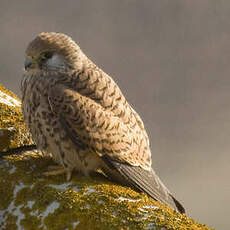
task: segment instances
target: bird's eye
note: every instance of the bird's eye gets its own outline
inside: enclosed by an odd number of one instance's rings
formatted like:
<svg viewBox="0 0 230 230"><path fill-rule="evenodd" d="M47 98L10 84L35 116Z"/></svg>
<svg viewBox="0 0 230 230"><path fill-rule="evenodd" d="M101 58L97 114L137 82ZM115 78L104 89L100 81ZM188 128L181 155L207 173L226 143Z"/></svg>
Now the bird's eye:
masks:
<svg viewBox="0 0 230 230"><path fill-rule="evenodd" d="M43 52L43 57L44 59L48 59L52 57L53 55L53 53L51 52L45 52L44 54Z"/></svg>

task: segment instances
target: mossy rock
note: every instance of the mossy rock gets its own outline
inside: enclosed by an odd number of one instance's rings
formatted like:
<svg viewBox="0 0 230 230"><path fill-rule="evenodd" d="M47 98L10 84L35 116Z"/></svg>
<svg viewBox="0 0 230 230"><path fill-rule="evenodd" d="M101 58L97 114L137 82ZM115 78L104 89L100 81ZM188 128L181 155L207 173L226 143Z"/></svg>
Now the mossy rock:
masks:
<svg viewBox="0 0 230 230"><path fill-rule="evenodd" d="M11 92L7 90L0 84L0 151L6 151L12 148L20 147L20 146L24 145L28 145L33 143L31 136L23 121L23 119L21 111L21 102L19 98L17 98L17 96Z"/></svg>
<svg viewBox="0 0 230 230"><path fill-rule="evenodd" d="M27 153L0 158L0 221L0 229L7 229L12 230L16 229L35 230L40 230L45 229L49 230L76 229L87 230L130 229L134 230L149 229L191 229L208 230L208 227L197 223L193 220L170 209L166 206L159 203L150 198L145 194L136 192L129 188L114 184L99 175L92 178L87 178L74 173L70 182L66 182L65 175L47 177L42 174L47 170L48 166L53 164L51 159L42 157L39 153L33 152L27 152Z"/></svg>
<svg viewBox="0 0 230 230"><path fill-rule="evenodd" d="M12 155L5 157L0 157L0 230L88 230L126 230L165 229L209 230L207 226L197 223L193 220L172 210L168 207L157 202L150 198L145 194L136 192L129 188L117 185L109 181L100 174L92 178L87 178L74 173L70 182L66 182L64 175L48 177L44 176L44 173L53 162L51 158L45 158L37 151L30 151L22 154ZM13 94L0 85L0 151L7 150L25 145L33 144L31 136L23 122L20 107L20 100Z"/></svg>

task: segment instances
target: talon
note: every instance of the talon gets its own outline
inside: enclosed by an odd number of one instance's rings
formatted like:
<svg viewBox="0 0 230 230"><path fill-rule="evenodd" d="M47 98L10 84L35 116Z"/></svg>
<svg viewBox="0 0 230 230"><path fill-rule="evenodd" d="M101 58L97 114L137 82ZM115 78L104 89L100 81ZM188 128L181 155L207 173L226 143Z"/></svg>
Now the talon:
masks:
<svg viewBox="0 0 230 230"><path fill-rule="evenodd" d="M66 170L66 179L68 182L71 178L72 172L72 170Z"/></svg>
<svg viewBox="0 0 230 230"><path fill-rule="evenodd" d="M48 167L48 171L54 171L58 170L63 169L63 167L59 165L49 165Z"/></svg>
<svg viewBox="0 0 230 230"><path fill-rule="evenodd" d="M71 179L72 171L71 169L63 168L62 166L56 165L52 165L48 166L48 171L43 173L45 176L53 176L57 175L66 174L66 180L69 181Z"/></svg>
<svg viewBox="0 0 230 230"><path fill-rule="evenodd" d="M51 176L60 175L66 173L66 170L64 168L60 168L59 166L59 169L48 171L43 174L46 176Z"/></svg>

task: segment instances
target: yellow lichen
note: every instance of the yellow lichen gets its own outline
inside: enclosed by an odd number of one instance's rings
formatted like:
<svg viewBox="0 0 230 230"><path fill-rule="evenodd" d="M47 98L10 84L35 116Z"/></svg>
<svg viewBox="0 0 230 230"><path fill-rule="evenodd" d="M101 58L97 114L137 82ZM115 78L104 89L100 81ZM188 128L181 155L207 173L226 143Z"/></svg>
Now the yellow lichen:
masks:
<svg viewBox="0 0 230 230"><path fill-rule="evenodd" d="M6 151L12 148L15 148L24 145L33 144L32 139L24 123L22 115L21 108L17 106L10 106L6 104L0 103L0 151ZM0 84L0 91L1 91L16 99L20 101L13 93L7 90Z"/></svg>
<svg viewBox="0 0 230 230"><path fill-rule="evenodd" d="M1 223L5 226L4 227L3 229L10 230L18 230L17 223L16 225L17 217L11 214L8 214L6 220L5 219L4 223Z"/></svg>
<svg viewBox="0 0 230 230"><path fill-rule="evenodd" d="M0 85L0 91L1 91L14 98L15 99L20 101L20 99L12 92L8 90L1 84Z"/></svg>
<svg viewBox="0 0 230 230"><path fill-rule="evenodd" d="M52 164L52 160L48 158L44 158L38 155L33 154L17 156L9 156L5 161L5 167L0 167L0 182L2 185L2 193L6 198L0 200L0 209L5 211L12 201L16 207L21 207L20 211L24 216L20 223L23 228L27 230L42 229L54 230L65 229L79 229L84 230L93 229L97 230L118 229L128 230L129 229L137 230L144 229L173 229L209 230L207 226L198 224L193 220L172 210L166 206L159 203L153 200L146 195L125 187L111 183L102 177L87 178L74 173L71 182L65 182L65 175L50 177L46 177L42 174L47 170L48 165ZM15 226L17 219L12 213L8 213L6 222L8 226L13 227L7 229L16 229ZM16 186L20 187L14 196Z"/></svg>

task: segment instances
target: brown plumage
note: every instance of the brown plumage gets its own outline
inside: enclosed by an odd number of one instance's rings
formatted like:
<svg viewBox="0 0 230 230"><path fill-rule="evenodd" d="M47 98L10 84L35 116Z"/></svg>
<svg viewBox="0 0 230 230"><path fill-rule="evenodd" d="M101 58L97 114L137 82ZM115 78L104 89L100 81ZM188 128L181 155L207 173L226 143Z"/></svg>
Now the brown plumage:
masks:
<svg viewBox="0 0 230 230"><path fill-rule="evenodd" d="M69 37L60 33L41 33L30 43L26 51L25 70L21 86L23 98L22 108L25 120L37 145L44 153L51 154L53 159L64 168L49 174L56 174L65 171L69 180L73 170L79 171L85 175L100 169L110 178L118 182L132 187L140 191L145 192L153 198L168 205L183 214L185 208L174 198L155 173L151 167L151 152L149 146L149 140L142 121L139 116L128 103L117 85L112 79L85 56L77 44Z"/></svg>

